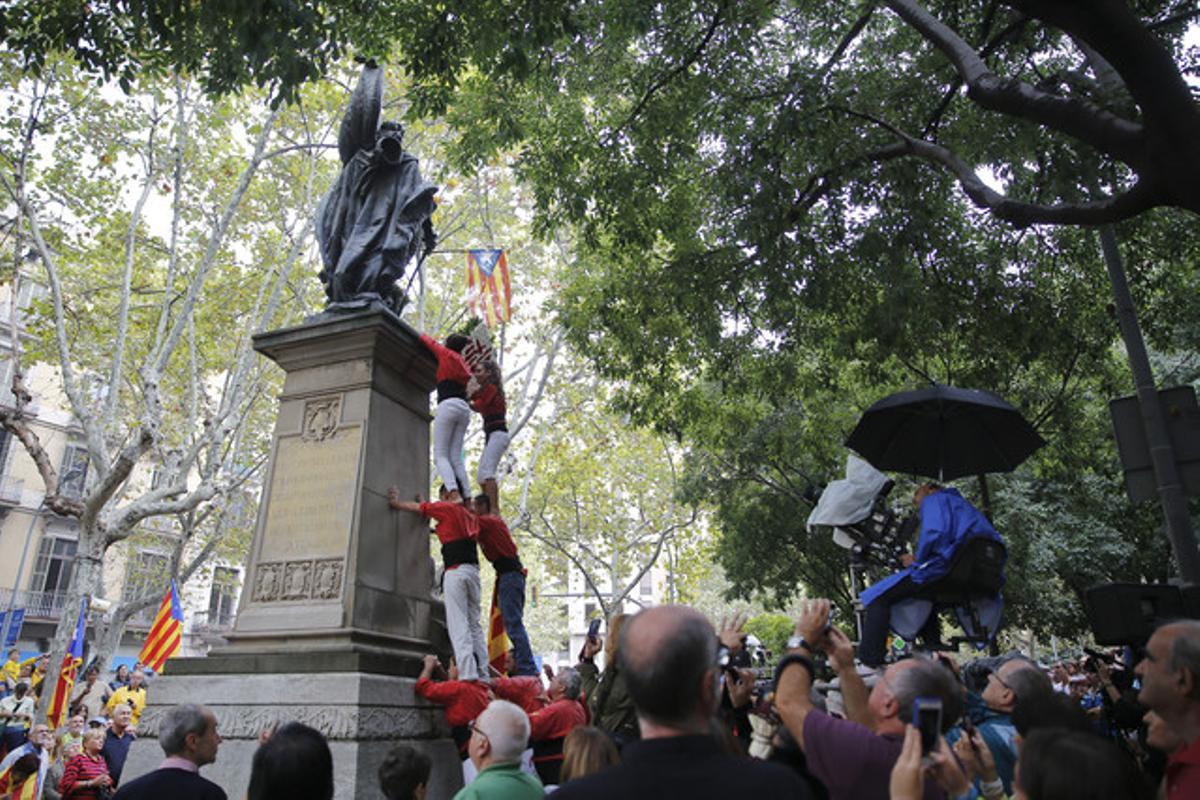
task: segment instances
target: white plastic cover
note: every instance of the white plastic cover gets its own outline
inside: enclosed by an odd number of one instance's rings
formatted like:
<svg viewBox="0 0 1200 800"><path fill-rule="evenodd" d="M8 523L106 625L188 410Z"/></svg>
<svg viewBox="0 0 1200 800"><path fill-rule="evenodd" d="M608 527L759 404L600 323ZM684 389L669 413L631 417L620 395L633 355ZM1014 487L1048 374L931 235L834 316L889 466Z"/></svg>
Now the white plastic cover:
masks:
<svg viewBox="0 0 1200 800"><path fill-rule="evenodd" d="M832 482L825 488L807 521L809 531L818 526L852 525L862 521L870 514L876 496L890 478L876 469L866 461L850 453L847 458L846 478Z"/></svg>

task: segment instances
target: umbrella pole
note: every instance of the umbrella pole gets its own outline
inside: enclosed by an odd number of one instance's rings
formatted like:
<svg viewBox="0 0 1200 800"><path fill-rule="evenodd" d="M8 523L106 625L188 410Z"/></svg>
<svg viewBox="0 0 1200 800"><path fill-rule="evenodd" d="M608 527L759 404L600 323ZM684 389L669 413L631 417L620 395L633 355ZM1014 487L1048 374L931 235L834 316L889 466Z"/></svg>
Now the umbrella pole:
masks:
<svg viewBox="0 0 1200 800"><path fill-rule="evenodd" d="M990 494L986 474L980 473L977 478L980 494L982 509L985 516L990 522L992 519L992 515Z"/></svg>

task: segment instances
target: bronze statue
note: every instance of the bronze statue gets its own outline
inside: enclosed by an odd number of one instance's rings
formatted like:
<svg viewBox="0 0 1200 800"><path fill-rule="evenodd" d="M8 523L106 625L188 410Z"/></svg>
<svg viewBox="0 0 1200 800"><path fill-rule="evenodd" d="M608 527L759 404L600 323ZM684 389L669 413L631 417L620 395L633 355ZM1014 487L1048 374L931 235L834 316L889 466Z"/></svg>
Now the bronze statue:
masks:
<svg viewBox="0 0 1200 800"><path fill-rule="evenodd" d="M361 308L379 301L398 315L406 300L405 293L397 284L413 257L423 258L435 246L436 238L430 219L436 205L433 198L438 188L422 179L416 158L403 150L403 128L396 122L379 122L382 108L383 70L372 61L366 62L339 129L339 152L343 167L334 185L321 202L316 219L316 231L323 263L320 276L328 298L327 310Z"/></svg>

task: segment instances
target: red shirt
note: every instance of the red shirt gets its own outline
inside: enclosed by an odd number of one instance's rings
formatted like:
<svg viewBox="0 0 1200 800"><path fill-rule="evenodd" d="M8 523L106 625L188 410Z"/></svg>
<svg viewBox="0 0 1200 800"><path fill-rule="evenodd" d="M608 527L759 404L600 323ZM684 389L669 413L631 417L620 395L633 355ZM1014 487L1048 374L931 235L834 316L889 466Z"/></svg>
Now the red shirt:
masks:
<svg viewBox="0 0 1200 800"><path fill-rule="evenodd" d="M588 724L589 716L585 705L578 699L574 700L563 698L552 702L540 710L529 715L531 725L530 742L559 739L563 738L574 728Z"/></svg>
<svg viewBox="0 0 1200 800"><path fill-rule="evenodd" d="M449 380L461 383L464 388L472 375L462 355L446 347L432 338L425 334L421 334L420 341L433 353L438 363L436 378L438 382Z"/></svg>
<svg viewBox="0 0 1200 800"><path fill-rule="evenodd" d="M470 399L472 409L484 416L499 415L502 419L506 412L506 404L505 400L494 384L489 382L483 385Z"/></svg>
<svg viewBox="0 0 1200 800"><path fill-rule="evenodd" d="M1189 745L1171 754L1168 759L1166 767L1166 787L1168 800L1193 800L1200 797L1200 737Z"/></svg>
<svg viewBox="0 0 1200 800"><path fill-rule="evenodd" d="M420 678L413 689L417 695L431 702L444 706L444 713L448 724L452 727L467 725L478 717L490 702L489 691L486 685L473 681L449 681L435 682L427 678Z"/></svg>
<svg viewBox="0 0 1200 800"><path fill-rule="evenodd" d="M104 759L99 756L94 757L85 754L81 754L73 759L64 766L63 773L58 789L62 796L74 800L80 800L84 798L97 798L100 790L96 787L82 787L78 785L108 773L107 765Z"/></svg>
<svg viewBox="0 0 1200 800"><path fill-rule="evenodd" d="M489 514L476 517L478 528L478 543L488 561L495 562L501 558L517 558L518 550L509 530L503 519L498 516Z"/></svg>
<svg viewBox="0 0 1200 800"><path fill-rule="evenodd" d="M493 692L497 698L507 700L516 704L529 714L533 714L541 710L545 705L542 695L543 687L540 678L533 676L519 676L511 678L497 678L492 681Z"/></svg>
<svg viewBox="0 0 1200 800"><path fill-rule="evenodd" d="M463 539L477 539L480 531L476 516L465 508L461 503L438 501L420 503L420 512L428 518L434 519L438 522L435 533L442 544Z"/></svg>

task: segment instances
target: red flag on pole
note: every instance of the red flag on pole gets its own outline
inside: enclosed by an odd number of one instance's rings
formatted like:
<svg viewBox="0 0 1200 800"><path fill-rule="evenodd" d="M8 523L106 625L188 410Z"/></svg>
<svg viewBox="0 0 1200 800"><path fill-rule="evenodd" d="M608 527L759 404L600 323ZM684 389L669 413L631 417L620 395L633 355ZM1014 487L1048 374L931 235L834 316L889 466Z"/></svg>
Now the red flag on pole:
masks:
<svg viewBox="0 0 1200 800"><path fill-rule="evenodd" d="M498 604L498 588L494 585L490 609L487 642L489 664L499 672L503 672L506 654L511 647L511 642L506 632L502 616Z"/></svg>
<svg viewBox="0 0 1200 800"><path fill-rule="evenodd" d="M63 659L48 710L47 722L52 731L62 726L67 713L70 695L74 685L77 671L82 661L86 622L86 612L88 605L88 599L85 595L82 599L75 631Z"/></svg>

